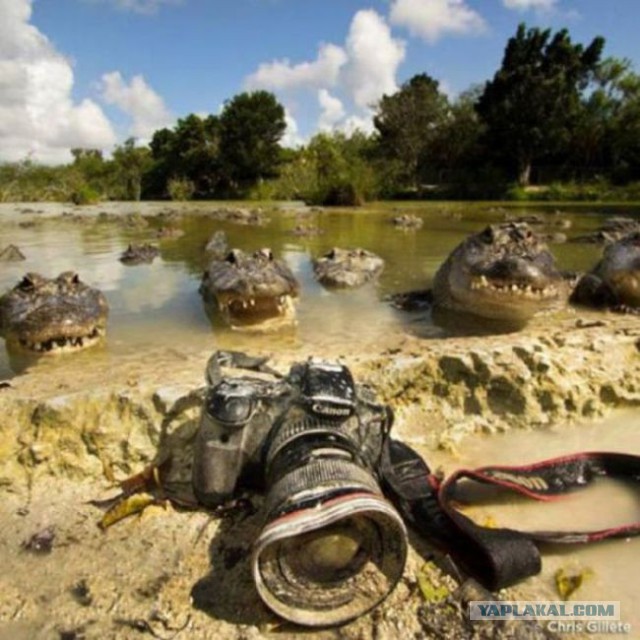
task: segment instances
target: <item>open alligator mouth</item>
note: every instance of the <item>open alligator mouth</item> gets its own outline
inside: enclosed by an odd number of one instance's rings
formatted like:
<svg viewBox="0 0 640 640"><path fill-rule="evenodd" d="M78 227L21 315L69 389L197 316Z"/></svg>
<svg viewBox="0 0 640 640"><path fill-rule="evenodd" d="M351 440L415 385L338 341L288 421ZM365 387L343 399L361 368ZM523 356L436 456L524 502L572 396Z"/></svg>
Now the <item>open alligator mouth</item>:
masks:
<svg viewBox="0 0 640 640"><path fill-rule="evenodd" d="M219 295L218 300L218 306L223 316L232 328L249 330L254 329L272 329L279 325L285 326L295 322L295 305L291 295L269 296L260 296L247 298L230 295Z"/></svg>
<svg viewBox="0 0 640 640"><path fill-rule="evenodd" d="M556 266L554 257L540 238L524 223L506 223L491 225L466 239L451 252L434 276L433 291L434 305L441 308L465 313L494 320L525 322L538 313L559 307L568 293L568 284Z"/></svg>
<svg viewBox="0 0 640 640"><path fill-rule="evenodd" d="M108 313L108 304L103 294L98 290L84 284L74 272L65 272L52 280L35 273L27 273L18 284L0 298L0 332L5 339L8 347L41 355L73 352L93 346L105 338Z"/></svg>
<svg viewBox="0 0 640 640"><path fill-rule="evenodd" d="M299 285L293 274L283 261L275 259L269 249L262 249L249 255L237 249L232 249L223 260L213 259L205 273L200 290L206 302L215 303L225 321L234 329L257 331L270 330L295 324L295 313L294 298L298 296Z"/></svg>
<svg viewBox="0 0 640 640"><path fill-rule="evenodd" d="M93 346L99 343L104 337L106 333L104 328L95 327L84 334L51 337L40 340L36 338L18 338L17 342L22 349L41 354L53 354L66 353L75 351Z"/></svg>
<svg viewBox="0 0 640 640"><path fill-rule="evenodd" d="M542 301L552 299L558 296L559 292L559 288L553 284L535 284L528 282L517 282L487 278L485 275L473 277L470 283L471 290L478 292L485 292L489 294L520 299L527 299L533 301Z"/></svg>

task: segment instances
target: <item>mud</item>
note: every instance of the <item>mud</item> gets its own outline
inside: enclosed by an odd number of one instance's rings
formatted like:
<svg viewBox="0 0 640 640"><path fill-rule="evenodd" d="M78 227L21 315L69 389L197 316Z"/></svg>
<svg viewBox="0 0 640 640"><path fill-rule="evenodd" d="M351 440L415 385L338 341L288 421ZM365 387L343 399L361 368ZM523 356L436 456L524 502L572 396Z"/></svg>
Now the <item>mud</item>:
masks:
<svg viewBox="0 0 640 640"><path fill-rule="evenodd" d="M262 605L254 589L249 568L250 545L260 525L259 513L240 513L219 521L203 511L178 511L167 504L156 505L102 532L97 526L102 512L87 501L114 494L114 483L170 452L175 457L171 481L188 483L192 440L199 408L197 390L202 384L207 352L166 350L147 355L143 363L134 355L79 367L74 361L38 365L0 389L0 515L0 638L85 638L186 637L231 639L312 637L323 638L541 638L553 635L537 626L470 626L464 606L470 587L443 558L414 538L402 583L381 607L342 628L309 632L280 621ZM536 429L595 420L622 408L636 410L640 403L640 328L637 319L601 314L593 319L544 319L522 333L501 336L424 341L410 335L394 338L377 352L343 358L358 380L371 384L396 411L395 435L414 443L426 457L436 451L453 453L473 444L475 438L516 429ZM557 598L549 572L498 595L508 599ZM313 355L302 348L279 352L271 364L284 372L291 362ZM29 539L48 528L54 535L49 553L29 550ZM427 581L434 588L425 594L418 581L427 561ZM254 508L259 508L260 497L252 498ZM327 352L323 356L335 358L342 354Z"/></svg>

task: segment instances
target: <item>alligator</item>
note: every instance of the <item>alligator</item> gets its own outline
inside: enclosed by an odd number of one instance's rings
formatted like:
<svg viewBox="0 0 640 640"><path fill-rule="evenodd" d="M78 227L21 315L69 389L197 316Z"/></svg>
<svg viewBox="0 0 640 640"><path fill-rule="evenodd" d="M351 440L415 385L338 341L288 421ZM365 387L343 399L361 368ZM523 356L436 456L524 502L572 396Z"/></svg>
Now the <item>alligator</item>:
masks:
<svg viewBox="0 0 640 640"><path fill-rule="evenodd" d="M384 260L372 252L360 248L352 249L333 248L323 256L313 261L313 268L316 279L325 286L335 288L351 288L360 286L376 278L384 268Z"/></svg>
<svg viewBox="0 0 640 640"><path fill-rule="evenodd" d="M293 300L299 295L299 283L284 261L275 259L270 249L263 248L250 255L238 249L231 249L223 260L213 259L204 274L200 289L206 304L215 303L226 322L233 328L257 328L261 330L277 328L295 323L295 309Z"/></svg>
<svg viewBox="0 0 640 640"><path fill-rule="evenodd" d="M417 229L422 227L424 222L423 219L413 214L404 214L393 217L391 221L396 228L403 229Z"/></svg>
<svg viewBox="0 0 640 640"><path fill-rule="evenodd" d="M64 272L54 279L48 279L36 273L27 273L21 281L0 298L0 335L5 338L8 347L13 347L37 354L51 354L78 350L98 343L105 336L108 307L106 299L100 291L84 284L74 272Z"/></svg>
<svg viewBox="0 0 640 640"><path fill-rule="evenodd" d="M521 323L527 321L538 312L563 305L568 297L569 284L556 266L554 258L547 247L526 223L509 222L490 225L480 232L470 236L454 249L436 273L433 284L432 294L434 306L454 311L459 311L490 319Z"/></svg>
<svg viewBox="0 0 640 640"><path fill-rule="evenodd" d="M214 232L208 240L204 250L207 255L210 259L215 259L222 260L227 254L229 250L228 242L226 232L219 230Z"/></svg>
<svg viewBox="0 0 640 640"><path fill-rule="evenodd" d="M120 261L124 264L129 265L137 265L145 263L152 263L155 258L160 254L159 249L151 244L133 245L130 244L120 257Z"/></svg>
<svg viewBox="0 0 640 640"><path fill-rule="evenodd" d="M607 308L618 311L640 313L640 229L624 236L605 248L602 258L591 271L580 278L570 297L570 302L579 305L590 306L602 309Z"/></svg>
<svg viewBox="0 0 640 640"><path fill-rule="evenodd" d="M640 222L634 218L622 217L612 217L604 222L600 227L593 232L587 234L574 237L570 242L577 243L581 243L607 245L611 244L623 238L630 233L640 231Z"/></svg>

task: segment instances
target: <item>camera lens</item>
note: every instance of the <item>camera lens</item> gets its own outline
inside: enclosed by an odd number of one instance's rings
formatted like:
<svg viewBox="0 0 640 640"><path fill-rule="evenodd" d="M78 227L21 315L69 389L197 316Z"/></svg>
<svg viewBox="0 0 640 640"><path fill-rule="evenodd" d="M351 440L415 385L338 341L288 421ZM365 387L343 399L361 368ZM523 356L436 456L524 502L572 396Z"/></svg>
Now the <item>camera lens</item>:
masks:
<svg viewBox="0 0 640 640"><path fill-rule="evenodd" d="M366 556L366 551L363 547L363 539L357 519L352 522L345 522L338 525L326 527L319 531L301 535L283 542L280 547L280 561L292 571L303 576L308 580L316 582L329 582L347 578L356 573L360 568Z"/></svg>
<svg viewBox="0 0 640 640"><path fill-rule="evenodd" d="M349 470L345 464L341 471L353 471L350 482L342 475L337 484L344 486L351 483L352 489L346 492L326 485L316 490L316 499L300 509L270 518L256 543L252 562L254 578L260 597L278 614L294 622L311 626L327 626L344 623L365 613L382 601L393 589L403 572L407 551L405 526L395 510L380 494L354 488L353 476L362 470L354 466ZM301 503L309 496L301 489L291 500Z"/></svg>

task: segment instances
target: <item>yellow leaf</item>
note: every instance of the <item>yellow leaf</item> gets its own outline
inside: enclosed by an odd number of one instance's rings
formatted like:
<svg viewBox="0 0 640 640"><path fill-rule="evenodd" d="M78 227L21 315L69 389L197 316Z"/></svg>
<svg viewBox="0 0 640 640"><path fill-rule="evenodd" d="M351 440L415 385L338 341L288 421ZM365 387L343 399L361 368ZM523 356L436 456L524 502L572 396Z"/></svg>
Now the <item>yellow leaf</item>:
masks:
<svg viewBox="0 0 640 640"><path fill-rule="evenodd" d="M119 521L131 515L142 512L148 506L157 502L156 498L147 493L138 493L125 498L117 503L106 512L99 523L100 528L105 529Z"/></svg>

